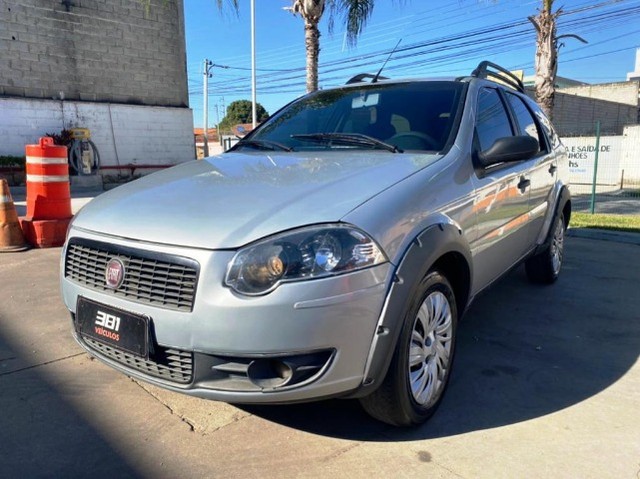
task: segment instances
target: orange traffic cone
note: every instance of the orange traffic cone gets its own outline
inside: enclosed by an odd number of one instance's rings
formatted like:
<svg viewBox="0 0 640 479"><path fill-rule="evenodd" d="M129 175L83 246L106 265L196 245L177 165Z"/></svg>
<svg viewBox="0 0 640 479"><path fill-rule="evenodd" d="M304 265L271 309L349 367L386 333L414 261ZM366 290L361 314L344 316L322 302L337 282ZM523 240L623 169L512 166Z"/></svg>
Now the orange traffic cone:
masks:
<svg viewBox="0 0 640 479"><path fill-rule="evenodd" d="M0 252L12 252L26 250L28 246L23 235L18 218L15 206L12 199L6 179L0 179Z"/></svg>

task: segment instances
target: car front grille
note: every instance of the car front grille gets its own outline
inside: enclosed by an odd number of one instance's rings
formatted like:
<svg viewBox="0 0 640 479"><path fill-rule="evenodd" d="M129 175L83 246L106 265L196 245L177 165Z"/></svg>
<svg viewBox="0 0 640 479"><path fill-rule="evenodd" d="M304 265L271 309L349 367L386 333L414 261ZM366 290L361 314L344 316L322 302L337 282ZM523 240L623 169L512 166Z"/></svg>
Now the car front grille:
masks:
<svg viewBox="0 0 640 479"><path fill-rule="evenodd" d="M114 348L84 335L82 339L89 349L102 356L110 359L124 366L150 376L179 384L188 384L192 382L193 374L193 353L176 349L171 349L155 346L154 351L148 360Z"/></svg>
<svg viewBox="0 0 640 479"><path fill-rule="evenodd" d="M92 289L113 294L140 303L153 305L162 308L181 311L191 311L194 305L199 268L198 262L187 258L131 249L105 243L90 241L76 238L69 241L65 262L65 277ZM105 280L106 264L113 258L118 258L124 265L126 270L122 285L115 290L107 288Z"/></svg>

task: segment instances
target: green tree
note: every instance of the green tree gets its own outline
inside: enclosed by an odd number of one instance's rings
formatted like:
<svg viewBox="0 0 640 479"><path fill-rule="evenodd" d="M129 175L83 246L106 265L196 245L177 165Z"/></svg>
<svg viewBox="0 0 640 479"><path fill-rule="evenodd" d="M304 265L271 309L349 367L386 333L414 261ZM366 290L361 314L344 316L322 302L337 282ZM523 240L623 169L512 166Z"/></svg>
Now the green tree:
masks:
<svg viewBox="0 0 640 479"><path fill-rule="evenodd" d="M219 125L221 129L228 129L237 124L248 123L252 123L252 102L249 100L239 100L231 102L227 108L225 117L221 121ZM257 122L261 122L267 119L270 115L260 103L256 103Z"/></svg>

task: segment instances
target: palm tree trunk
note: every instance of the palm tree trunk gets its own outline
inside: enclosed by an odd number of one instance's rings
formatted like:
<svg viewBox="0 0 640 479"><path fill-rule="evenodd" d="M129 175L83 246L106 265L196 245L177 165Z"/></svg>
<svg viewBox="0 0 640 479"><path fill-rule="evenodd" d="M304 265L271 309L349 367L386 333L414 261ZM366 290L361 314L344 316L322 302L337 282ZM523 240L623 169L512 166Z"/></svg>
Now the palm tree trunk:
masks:
<svg viewBox="0 0 640 479"><path fill-rule="evenodd" d="M364 25L370 16L373 9L374 0L293 0L290 9L294 15L300 15L305 23L306 71L306 84L307 92L312 92L318 90L318 67L320 48L320 32L318 26L326 5L330 7L329 30L331 33L333 22L333 15L337 12L342 12L346 15L347 38L350 44L354 44Z"/></svg>
<svg viewBox="0 0 640 479"><path fill-rule="evenodd" d="M557 71L557 51L556 28L557 18L561 12L551 13L551 6L553 2L545 1L543 10L535 17L529 17L537 31L535 67L535 92L536 100L548 117L552 119L555 94L555 82Z"/></svg>
<svg viewBox="0 0 640 479"><path fill-rule="evenodd" d="M319 17L312 16L310 17L305 17L305 36L306 58L306 86L307 92L312 92L318 90L318 64L320 48L320 32L318 28Z"/></svg>

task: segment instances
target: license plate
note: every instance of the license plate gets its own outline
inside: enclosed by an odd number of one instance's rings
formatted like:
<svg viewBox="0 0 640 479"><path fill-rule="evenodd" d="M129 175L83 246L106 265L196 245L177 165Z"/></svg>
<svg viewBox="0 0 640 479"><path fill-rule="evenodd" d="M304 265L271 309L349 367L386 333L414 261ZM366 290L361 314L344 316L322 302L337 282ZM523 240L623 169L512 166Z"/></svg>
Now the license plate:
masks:
<svg viewBox="0 0 640 479"><path fill-rule="evenodd" d="M148 359L149 318L144 316L131 313L95 302L79 296L77 303L75 328L81 335L86 336L118 349Z"/></svg>

